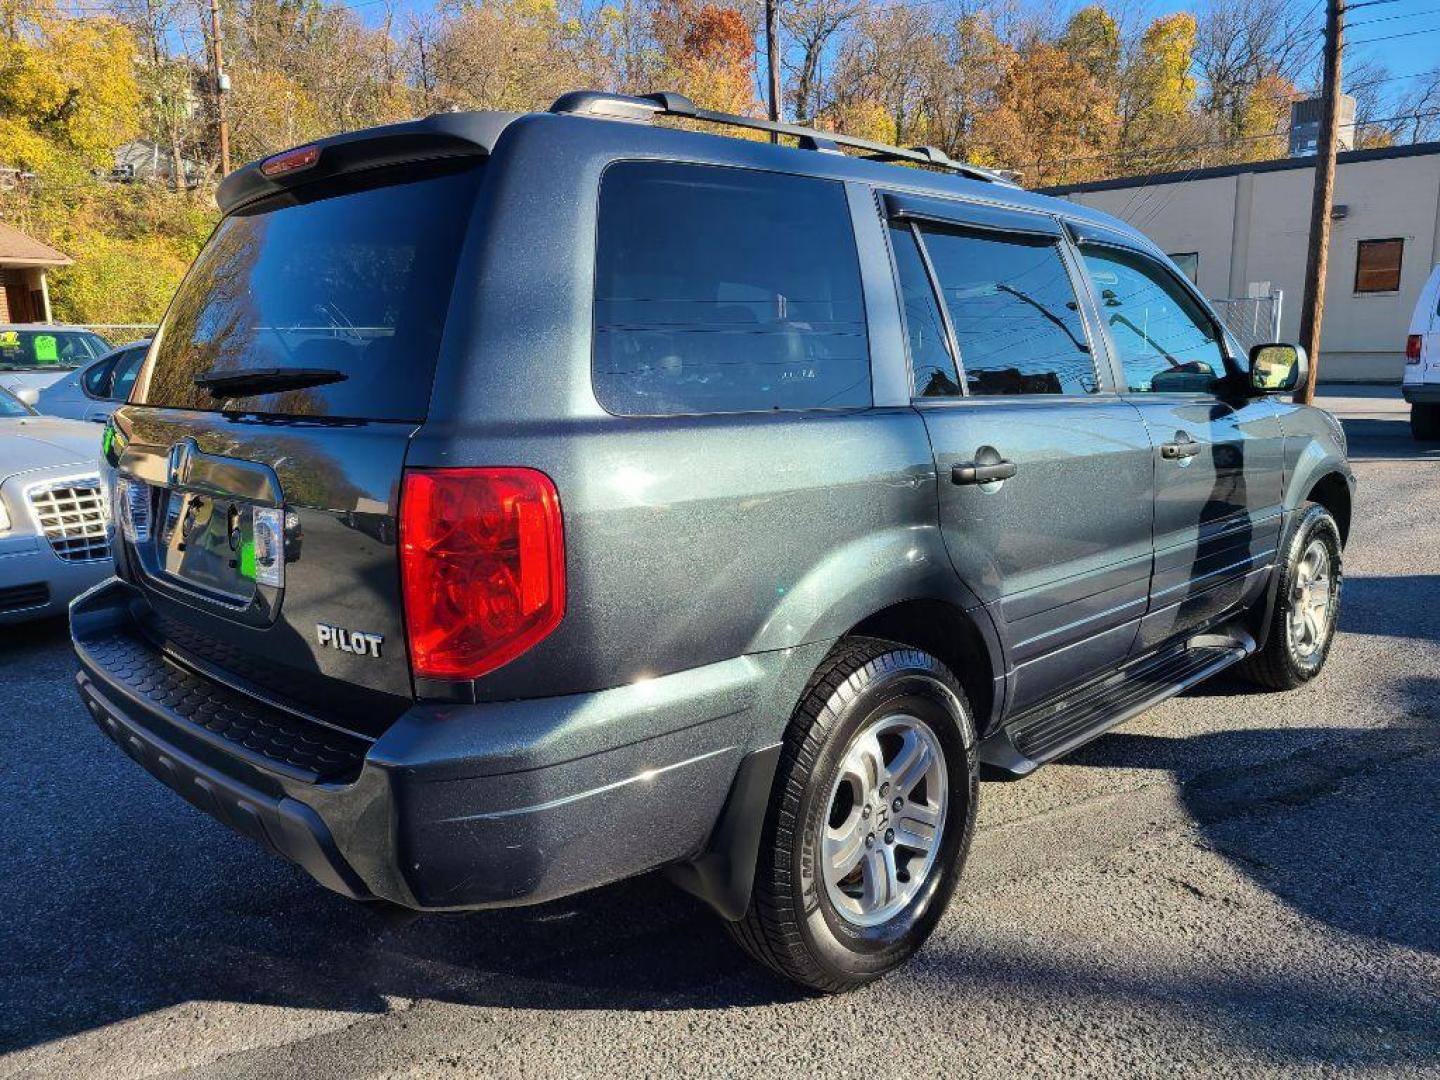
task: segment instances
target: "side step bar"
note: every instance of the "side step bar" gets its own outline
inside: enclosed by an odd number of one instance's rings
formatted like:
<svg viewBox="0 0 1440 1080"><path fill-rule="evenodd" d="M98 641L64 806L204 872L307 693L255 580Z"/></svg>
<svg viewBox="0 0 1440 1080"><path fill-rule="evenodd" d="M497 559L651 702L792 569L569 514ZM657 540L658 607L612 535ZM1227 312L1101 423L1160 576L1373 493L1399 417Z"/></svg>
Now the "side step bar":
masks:
<svg viewBox="0 0 1440 1080"><path fill-rule="evenodd" d="M1228 626L1223 632L1202 634L1184 643L1138 659L1106 677L1073 690L1052 701L1017 716L982 741L978 749L983 778L990 779L1016 779L1094 739L1112 727L1139 714L1245 658L1257 649L1254 639L1244 630Z"/></svg>

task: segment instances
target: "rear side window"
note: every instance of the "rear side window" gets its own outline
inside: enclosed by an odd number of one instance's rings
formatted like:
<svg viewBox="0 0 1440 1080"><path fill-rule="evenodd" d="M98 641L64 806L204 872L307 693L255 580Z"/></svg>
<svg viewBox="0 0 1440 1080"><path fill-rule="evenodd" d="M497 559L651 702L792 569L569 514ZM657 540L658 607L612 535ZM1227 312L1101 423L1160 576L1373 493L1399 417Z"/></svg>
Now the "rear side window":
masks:
<svg viewBox="0 0 1440 1080"><path fill-rule="evenodd" d="M237 211L223 220L183 282L157 334L153 357L136 382L135 401L151 406L368 419L419 420L425 416L460 248L478 191L483 166L471 163L437 164L379 171L336 183L310 185ZM317 369L340 376L324 385L216 397L194 384L196 375L290 368Z"/></svg>
<svg viewBox="0 0 1440 1080"><path fill-rule="evenodd" d="M602 407L624 416L865 407L871 403L868 350L857 252L843 186L833 181L720 167L650 162L621 162L606 170L600 190L594 326L594 388Z"/></svg>
<svg viewBox="0 0 1440 1080"><path fill-rule="evenodd" d="M90 396L98 398L105 398L111 374L117 364L119 357L112 357L105 361L94 365L85 371L82 377L83 388Z"/></svg>
<svg viewBox="0 0 1440 1080"><path fill-rule="evenodd" d="M147 351L146 347L142 346L127 350L116 362L110 384L109 395L111 399L122 402L127 400Z"/></svg>
<svg viewBox="0 0 1440 1080"><path fill-rule="evenodd" d="M920 231L953 327L968 395L1087 394L1098 390L1096 371L1070 277L1056 243L1047 240L925 227Z"/></svg>

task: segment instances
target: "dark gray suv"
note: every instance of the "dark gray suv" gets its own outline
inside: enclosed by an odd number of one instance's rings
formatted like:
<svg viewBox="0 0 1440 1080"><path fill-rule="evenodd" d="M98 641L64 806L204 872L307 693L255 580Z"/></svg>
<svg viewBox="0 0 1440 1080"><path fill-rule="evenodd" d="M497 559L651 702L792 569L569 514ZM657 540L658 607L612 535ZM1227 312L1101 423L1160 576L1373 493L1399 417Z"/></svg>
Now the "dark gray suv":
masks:
<svg viewBox="0 0 1440 1080"><path fill-rule="evenodd" d="M102 730L177 793L348 895L434 911L535 903L659 868L714 907L753 955L803 985L841 991L891 970L921 945L947 907L972 836L980 778L1017 778L1198 681L1239 662L1265 687L1295 687L1320 671L1334 632L1353 485L1338 424L1279 396L1303 377L1304 353L1278 344L1242 356L1202 298L1149 241L1110 217L1032 193L927 148L907 150L699 110L682 97L572 93L541 115L455 114L336 137L239 170L219 189L224 218L181 287L105 440L119 575L72 605L80 692ZM681 125L773 129L780 145L682 129Z"/></svg>

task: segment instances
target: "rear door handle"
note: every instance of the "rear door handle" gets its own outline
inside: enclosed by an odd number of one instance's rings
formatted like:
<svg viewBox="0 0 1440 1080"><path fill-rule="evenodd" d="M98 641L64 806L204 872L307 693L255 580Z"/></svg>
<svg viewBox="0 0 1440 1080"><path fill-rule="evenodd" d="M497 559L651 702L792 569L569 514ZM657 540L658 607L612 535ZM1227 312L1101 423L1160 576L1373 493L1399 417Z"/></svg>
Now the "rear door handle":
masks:
<svg viewBox="0 0 1440 1080"><path fill-rule="evenodd" d="M1162 458L1170 460L1182 460L1197 456L1201 449L1201 445L1198 441L1188 440L1184 441L1167 442L1161 445L1160 449Z"/></svg>
<svg viewBox="0 0 1440 1080"><path fill-rule="evenodd" d="M1019 467L1013 462L1006 459L995 463L981 464L970 462L955 464L952 468L952 482L957 485L967 485L980 484L1010 479L1016 475Z"/></svg>

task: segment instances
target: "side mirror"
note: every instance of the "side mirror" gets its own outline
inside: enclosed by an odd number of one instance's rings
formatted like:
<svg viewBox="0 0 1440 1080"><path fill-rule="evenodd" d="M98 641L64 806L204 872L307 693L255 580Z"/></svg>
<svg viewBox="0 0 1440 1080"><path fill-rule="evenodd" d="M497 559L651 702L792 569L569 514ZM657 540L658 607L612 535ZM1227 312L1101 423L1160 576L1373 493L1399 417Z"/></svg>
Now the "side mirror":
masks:
<svg viewBox="0 0 1440 1080"><path fill-rule="evenodd" d="M1286 393L1296 390L1305 380L1308 370L1308 357L1304 349L1298 345L1282 343L1257 344L1251 348L1249 355L1249 382L1252 390L1264 394Z"/></svg>
<svg viewBox="0 0 1440 1080"><path fill-rule="evenodd" d="M27 387L19 389L15 392L15 397L24 404L32 408L37 406L39 399L39 391L34 388Z"/></svg>

